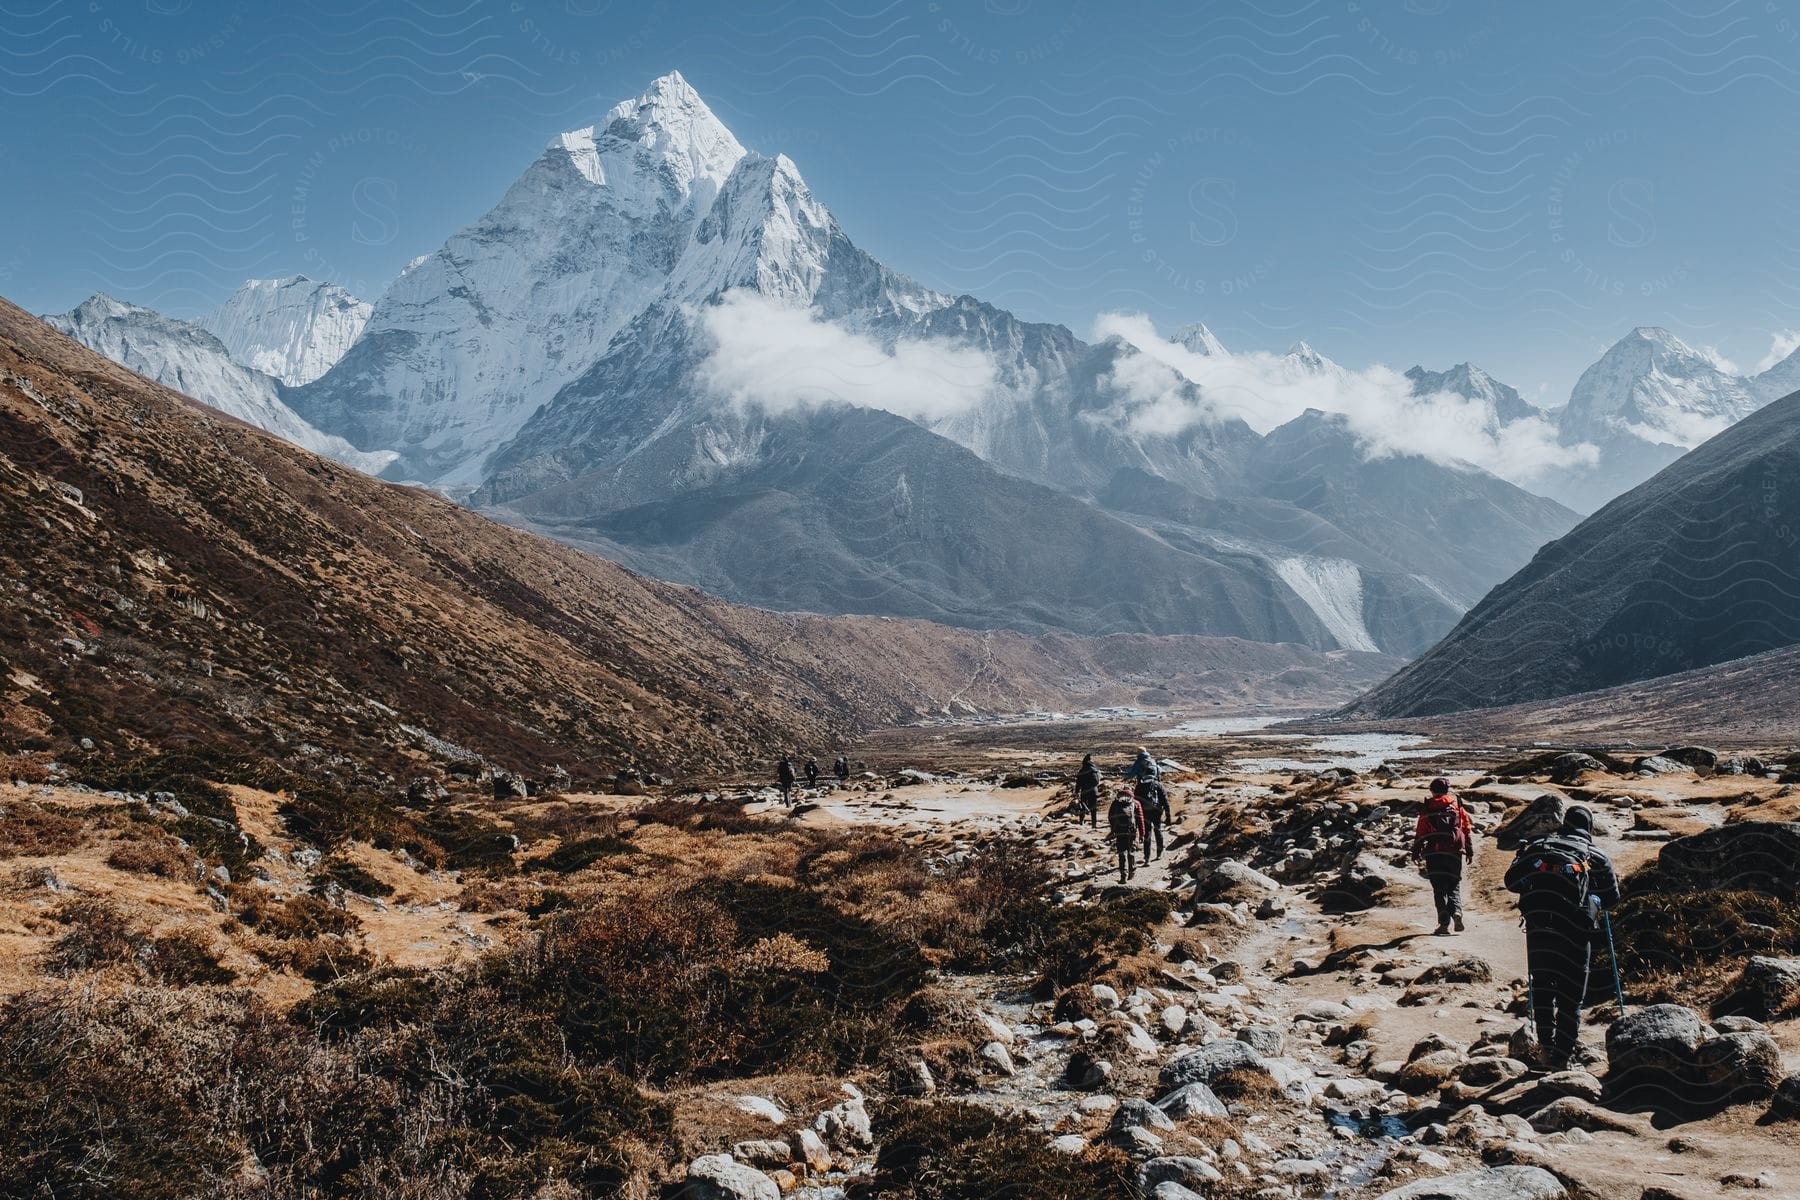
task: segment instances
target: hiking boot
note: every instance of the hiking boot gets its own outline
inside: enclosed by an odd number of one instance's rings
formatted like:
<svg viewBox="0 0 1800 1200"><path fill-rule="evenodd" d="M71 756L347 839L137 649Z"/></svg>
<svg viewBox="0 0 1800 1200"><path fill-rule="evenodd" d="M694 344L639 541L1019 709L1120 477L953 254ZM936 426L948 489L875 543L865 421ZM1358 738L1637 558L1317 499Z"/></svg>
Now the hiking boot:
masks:
<svg viewBox="0 0 1800 1200"><path fill-rule="evenodd" d="M1455 931L1459 933L1467 930L1463 916L1459 913L1453 918L1453 926Z"/></svg>
<svg viewBox="0 0 1800 1200"><path fill-rule="evenodd" d="M1450 932L1450 926L1446 921L1438 925L1434 932L1436 936L1448 936Z"/></svg>

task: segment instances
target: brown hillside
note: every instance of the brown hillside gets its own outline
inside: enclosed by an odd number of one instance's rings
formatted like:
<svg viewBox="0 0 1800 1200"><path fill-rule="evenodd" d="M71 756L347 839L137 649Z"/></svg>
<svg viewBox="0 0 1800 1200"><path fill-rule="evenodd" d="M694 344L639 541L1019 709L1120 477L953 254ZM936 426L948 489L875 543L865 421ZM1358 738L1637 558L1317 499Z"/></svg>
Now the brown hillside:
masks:
<svg viewBox="0 0 1800 1200"><path fill-rule="evenodd" d="M788 742L822 749L850 731L941 713L1201 698L1225 703L1343 700L1393 665L1390 660L1205 638L1043 639L942 629L925 623L773 613L725 604L694 590L643 579L611 563L484 519L432 493L382 483L321 459L129 373L0 300L0 533L9 600L0 616L0 746L56 750L85 738L106 750L209 748L282 753L296 769L349 759L394 768L473 755L527 772L558 763L584 777L630 767L683 774L745 765Z"/></svg>

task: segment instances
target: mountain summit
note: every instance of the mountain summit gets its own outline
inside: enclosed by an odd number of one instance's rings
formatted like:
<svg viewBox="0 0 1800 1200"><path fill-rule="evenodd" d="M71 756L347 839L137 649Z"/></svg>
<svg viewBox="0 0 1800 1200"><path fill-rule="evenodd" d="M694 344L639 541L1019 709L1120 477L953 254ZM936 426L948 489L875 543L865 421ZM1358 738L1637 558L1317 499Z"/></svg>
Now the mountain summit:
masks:
<svg viewBox="0 0 1800 1200"><path fill-rule="evenodd" d="M198 323L216 336L236 362L291 386L304 385L323 374L347 352L365 326L372 307L338 285L313 281L302 275L289 278L247 281L219 308Z"/></svg>

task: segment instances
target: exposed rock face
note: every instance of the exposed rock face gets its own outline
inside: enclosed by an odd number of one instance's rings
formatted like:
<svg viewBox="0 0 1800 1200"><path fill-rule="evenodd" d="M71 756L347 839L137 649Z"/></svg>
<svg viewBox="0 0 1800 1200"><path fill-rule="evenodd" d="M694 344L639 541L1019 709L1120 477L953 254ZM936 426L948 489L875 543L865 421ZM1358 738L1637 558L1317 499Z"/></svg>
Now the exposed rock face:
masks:
<svg viewBox="0 0 1800 1200"><path fill-rule="evenodd" d="M681 1191L687 1200L779 1200L780 1190L773 1180L754 1168L738 1162L729 1155L720 1154L701 1157L689 1166L686 1187Z"/></svg>
<svg viewBox="0 0 1800 1200"><path fill-rule="evenodd" d="M1440 1177L1409 1184L1382 1194L1377 1200L1564 1200L1570 1194L1560 1181L1548 1171L1532 1166L1502 1166Z"/></svg>
<svg viewBox="0 0 1800 1200"><path fill-rule="evenodd" d="M1172 1060L1162 1068L1160 1079L1163 1087L1171 1091L1194 1083L1210 1085L1222 1075L1239 1070L1264 1070L1263 1060L1251 1046L1235 1040L1215 1042L1189 1051Z"/></svg>
<svg viewBox="0 0 1800 1200"><path fill-rule="evenodd" d="M1800 393L1773 403L1700 447L1541 550L1527 567L1489 594L1442 644L1349 710L1362 717L1388 719L1545 700L1696 669L1800 643L1800 564L1787 533L1800 521ZM1733 546L1727 559L1717 558L1720 543Z"/></svg>

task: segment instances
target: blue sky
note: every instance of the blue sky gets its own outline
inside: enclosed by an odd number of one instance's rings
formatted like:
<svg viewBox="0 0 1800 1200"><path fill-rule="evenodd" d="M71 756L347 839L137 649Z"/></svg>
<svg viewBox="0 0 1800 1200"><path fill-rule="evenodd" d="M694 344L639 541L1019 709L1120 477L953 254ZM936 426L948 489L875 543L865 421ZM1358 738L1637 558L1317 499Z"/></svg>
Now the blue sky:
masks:
<svg viewBox="0 0 1800 1200"><path fill-rule="evenodd" d="M1347 365L1478 362L1541 402L1560 403L1581 368L1634 324L1662 324L1751 368L1800 313L1800 0L1479 4L1456 0L1145 4L1124 0L795 0L780 4L597 0L448 0L280 5L183 0L0 0L0 145L10 185L0 192L0 293L34 311L64 310L97 289L187 317L208 310L245 277L301 273L342 282L371 299L404 264L483 212L557 131L587 124L660 73L678 68L749 147L788 154L859 244L925 282L1088 332L1100 311L1143 311L1164 328L1204 319L1233 347L1279 349L1302 337Z"/></svg>

